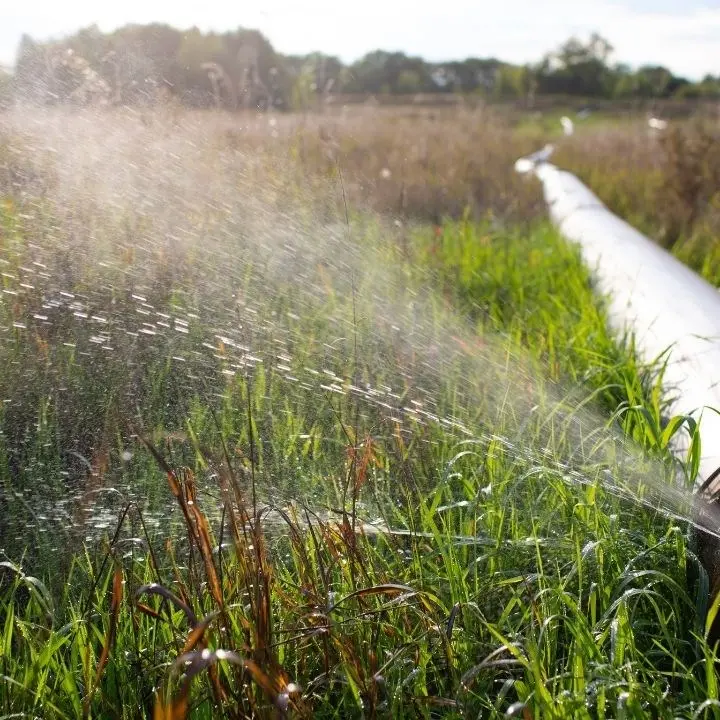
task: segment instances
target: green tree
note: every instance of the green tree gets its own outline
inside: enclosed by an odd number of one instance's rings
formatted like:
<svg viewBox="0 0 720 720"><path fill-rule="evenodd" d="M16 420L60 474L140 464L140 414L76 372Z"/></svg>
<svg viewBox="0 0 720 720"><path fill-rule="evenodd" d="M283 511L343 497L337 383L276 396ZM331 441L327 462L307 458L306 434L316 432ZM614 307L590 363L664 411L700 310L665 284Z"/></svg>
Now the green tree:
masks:
<svg viewBox="0 0 720 720"><path fill-rule="evenodd" d="M222 61L225 48L222 39L217 35L206 36L198 28L194 27L182 34L182 40L177 51L174 88L176 93L186 102L192 105L209 106L214 101L212 84L207 73L203 68L203 63L218 62L222 65Z"/></svg>
<svg viewBox="0 0 720 720"><path fill-rule="evenodd" d="M512 65L502 65L498 71L494 88L494 93L496 97L504 99L515 99L524 97L526 93L527 83L525 68Z"/></svg>
<svg viewBox="0 0 720 720"><path fill-rule="evenodd" d="M609 42L594 32L586 44L575 38L570 38L556 51L546 56L540 64L538 74L538 91L544 93L564 94L588 96L610 96L614 88L614 76L607 63L614 49Z"/></svg>
<svg viewBox="0 0 720 720"><path fill-rule="evenodd" d="M415 71L406 69L401 71L398 76L396 87L398 92L402 94L414 94L420 91L422 84L421 76Z"/></svg>

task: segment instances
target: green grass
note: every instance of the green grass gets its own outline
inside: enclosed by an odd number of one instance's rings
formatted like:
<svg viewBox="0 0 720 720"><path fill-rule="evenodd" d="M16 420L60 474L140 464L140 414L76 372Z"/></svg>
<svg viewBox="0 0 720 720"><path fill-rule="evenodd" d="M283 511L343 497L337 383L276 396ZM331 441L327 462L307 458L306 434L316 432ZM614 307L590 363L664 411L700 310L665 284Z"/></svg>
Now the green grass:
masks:
<svg viewBox="0 0 720 720"><path fill-rule="evenodd" d="M630 122L644 119L644 115L616 110L612 111L596 109L585 117L578 117L577 112L582 109L582 105L572 107L568 105L560 108L546 109L539 111L527 111L520 115L511 116L515 121L515 129L519 134L533 137L541 143L553 139L561 142L564 135L563 127L560 121L563 116L569 117L574 123L574 133L582 135L588 132L595 132L617 127L621 128L627 127Z"/></svg>
<svg viewBox="0 0 720 720"><path fill-rule="evenodd" d="M205 216L203 245L168 245L115 242L112 228L98 227L82 261L68 268L62 247L45 229L64 222L51 207L42 221L25 219L8 203L3 218L4 289L17 293L1 306L3 328L3 487L14 529L2 538L11 557L0 570L0 717L247 717L306 716L329 717L713 717L720 713L714 654L704 639L704 594L687 588L686 573L693 565L684 526L627 498L651 490L679 468L668 452L658 367L644 368L608 334L604 312L577 254L544 225L514 233L459 221L434 230L395 231L365 220L327 230L282 255L282 239L263 257L253 230L225 233L226 217ZM118 517L111 526L52 518L53 505L73 497L63 511L98 513L95 497L111 488L106 506ZM89 308L42 307L60 285ZM90 317L108 318L113 351L101 351ZM20 284L38 261L50 277ZM150 343L135 335L149 316L154 313ZM68 447L89 461L90 470L81 475ZM52 328L35 318L54 312Z"/></svg>

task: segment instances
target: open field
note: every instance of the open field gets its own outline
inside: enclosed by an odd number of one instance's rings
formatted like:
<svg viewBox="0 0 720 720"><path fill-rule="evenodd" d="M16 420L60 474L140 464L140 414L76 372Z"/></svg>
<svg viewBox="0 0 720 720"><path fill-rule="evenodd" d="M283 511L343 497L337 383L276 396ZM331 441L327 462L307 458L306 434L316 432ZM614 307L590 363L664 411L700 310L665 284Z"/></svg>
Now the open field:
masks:
<svg viewBox="0 0 720 720"><path fill-rule="evenodd" d="M580 255L546 225L539 186L513 173L513 161L548 140L541 125L509 123L491 110L371 109L323 116L235 115L166 108L154 111L16 111L0 116L0 388L0 717L159 717L719 717L715 651L705 629L711 589L688 531L691 495L669 485L692 487L698 447L681 463L667 449L680 424L664 412L661 364L640 366L628 338L612 338ZM714 232L713 178L704 175L692 218L681 203L657 216L650 205L686 171L672 143L694 148L708 174L717 143L711 127L687 124L666 140L648 136L639 122L618 128L597 122L558 144L558 161L581 171L603 198L649 229L685 217L672 249L715 281L717 264L697 244Z"/></svg>

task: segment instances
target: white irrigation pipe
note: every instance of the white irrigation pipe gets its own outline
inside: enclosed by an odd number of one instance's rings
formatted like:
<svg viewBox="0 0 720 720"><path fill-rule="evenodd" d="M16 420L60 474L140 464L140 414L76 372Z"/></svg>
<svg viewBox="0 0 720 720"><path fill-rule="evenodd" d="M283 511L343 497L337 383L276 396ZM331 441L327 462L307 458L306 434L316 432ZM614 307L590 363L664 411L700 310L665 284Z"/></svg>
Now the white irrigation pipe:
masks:
<svg viewBox="0 0 720 720"><path fill-rule="evenodd" d="M700 429L702 453L700 475L704 479L720 466L720 415L709 408L720 408L720 292L666 251L609 211L595 195L576 177L547 162L547 147L539 160L523 159L515 167L521 172L533 172L541 181L552 221L566 238L579 244L584 261L594 274L599 291L608 297L610 322L616 330L634 332L639 359L650 362L668 350L668 362L664 381L674 397L671 408L673 414L702 414Z"/></svg>

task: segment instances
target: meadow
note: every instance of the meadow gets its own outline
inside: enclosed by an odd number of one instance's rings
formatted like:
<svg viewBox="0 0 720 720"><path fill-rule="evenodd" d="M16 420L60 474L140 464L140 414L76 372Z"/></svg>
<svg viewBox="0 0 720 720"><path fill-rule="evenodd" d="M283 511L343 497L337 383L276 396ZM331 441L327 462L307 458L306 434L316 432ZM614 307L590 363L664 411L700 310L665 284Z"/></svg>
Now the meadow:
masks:
<svg viewBox="0 0 720 720"><path fill-rule="evenodd" d="M554 138L559 163L579 173L608 204L717 283L713 155L720 146L709 120L687 120L657 138L638 120L589 123L569 139L537 122L486 108L351 108L318 115L223 114L165 107L148 110L15 109L0 116L0 686L0 717L86 718L323 717L718 717L720 708L714 641L714 581L697 558L700 549L689 525L699 449L694 419L667 417L661 358L649 366L637 362L631 338L614 337L580 255L546 223L539 184L513 173L514 160ZM669 452L677 432L692 439L686 460ZM692 214L683 177L696 178Z"/></svg>

